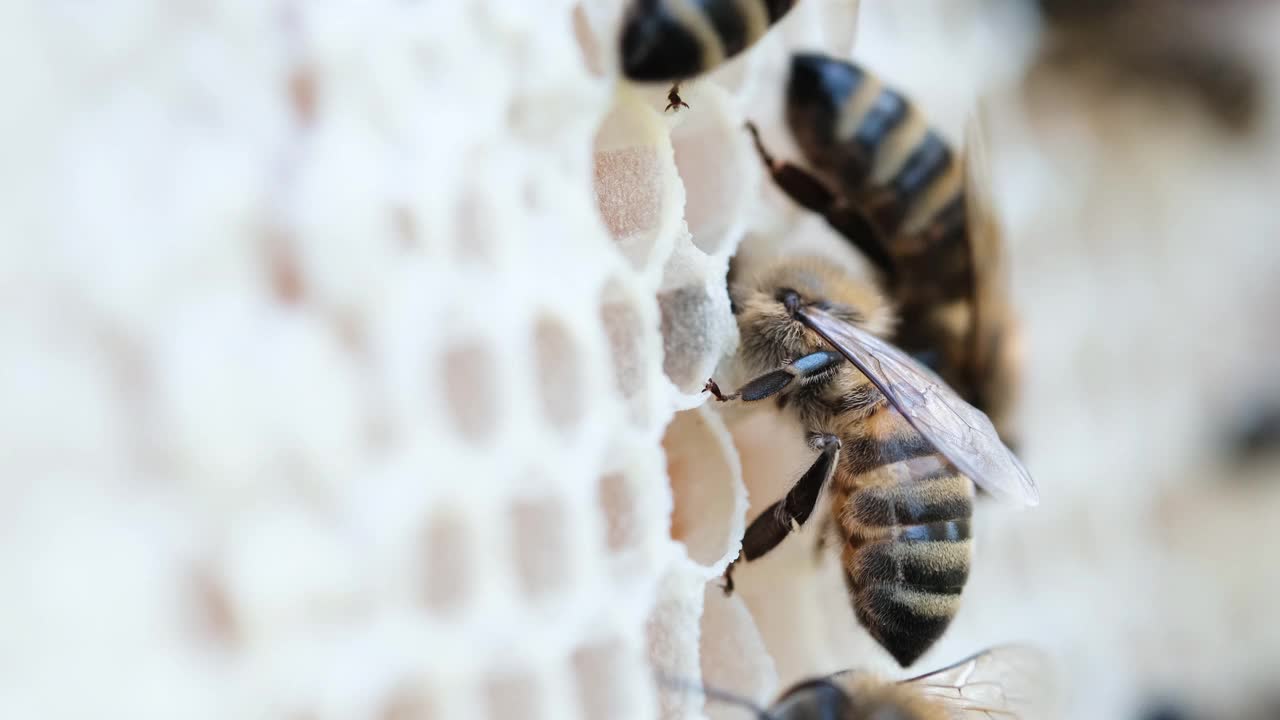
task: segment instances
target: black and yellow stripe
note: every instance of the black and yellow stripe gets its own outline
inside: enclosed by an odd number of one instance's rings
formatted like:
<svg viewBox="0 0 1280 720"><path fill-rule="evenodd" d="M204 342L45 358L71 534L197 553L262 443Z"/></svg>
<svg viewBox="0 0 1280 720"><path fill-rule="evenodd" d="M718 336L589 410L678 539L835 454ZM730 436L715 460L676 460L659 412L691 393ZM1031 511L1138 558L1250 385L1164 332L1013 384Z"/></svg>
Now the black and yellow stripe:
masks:
<svg viewBox="0 0 1280 720"><path fill-rule="evenodd" d="M634 0L623 23L620 49L624 75L633 80L673 82L693 77L713 69L752 45L792 8L796 0Z"/></svg>
<svg viewBox="0 0 1280 720"><path fill-rule="evenodd" d="M889 289L901 317L894 343L928 363L970 403L978 399L980 378L973 377L973 309L977 274L966 206L966 179L962 158L905 97L856 64L817 54L798 54L793 59L787 94L787 122L808 162L829 180L842 200L860 208L869 219L894 270Z"/></svg>
<svg viewBox="0 0 1280 720"><path fill-rule="evenodd" d="M843 442L846 450L860 452L860 458L843 457L833 481L834 516L847 541L842 554L848 587L856 615L869 632L904 667L911 664L940 638L958 609L959 598L969 574L971 555L971 527L974 491L972 483L925 443L926 452L919 452L921 442L910 440L917 435L902 422L887 433L869 434Z"/></svg>
<svg viewBox="0 0 1280 720"><path fill-rule="evenodd" d="M787 98L788 123L808 161L838 182L841 196L867 209L891 254L904 259L946 251L945 244L964 243L964 180L960 159L939 132L930 128L919 110L896 90L884 86L876 77L850 62L815 54L798 54L793 60ZM969 291L962 285L953 289L957 298Z"/></svg>

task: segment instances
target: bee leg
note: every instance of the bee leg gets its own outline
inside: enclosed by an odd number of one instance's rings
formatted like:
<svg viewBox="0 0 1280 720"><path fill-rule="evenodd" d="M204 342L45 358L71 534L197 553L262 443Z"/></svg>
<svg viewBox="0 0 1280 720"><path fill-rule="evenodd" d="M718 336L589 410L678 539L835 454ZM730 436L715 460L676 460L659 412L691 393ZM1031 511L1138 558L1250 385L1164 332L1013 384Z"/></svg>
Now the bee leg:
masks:
<svg viewBox="0 0 1280 720"><path fill-rule="evenodd" d="M723 581L721 585L725 595L728 596L732 594L735 588L734 582L732 578L732 573L734 568L741 556L730 562L723 573Z"/></svg>
<svg viewBox="0 0 1280 720"><path fill-rule="evenodd" d="M828 351L819 351L802 357L787 365L754 378L739 388L738 392L726 395L720 389L713 379L708 381L703 389L713 394L717 401L723 402L739 398L747 402L765 399L775 395L785 389L796 379L806 379L819 375L845 360L839 353Z"/></svg>
<svg viewBox="0 0 1280 720"><path fill-rule="evenodd" d="M733 591L732 571L739 560L752 561L768 553L792 532L802 526L812 514L822 490L835 469L842 441L837 436L829 434L813 434L809 440L821 451L818 458L782 499L769 506L750 524L745 533L741 553L726 569L724 575L724 588L727 595Z"/></svg>
<svg viewBox="0 0 1280 720"><path fill-rule="evenodd" d="M776 160L763 145L757 129L753 123L747 123L746 128L750 132L755 147L776 185L797 204L823 216L831 226L852 244L873 264L892 279L894 272L892 261L869 218L859 209L843 201L828 189L819 178L795 164Z"/></svg>
<svg viewBox="0 0 1280 720"><path fill-rule="evenodd" d="M679 83L674 83L671 88L667 96L669 102L664 111L670 111L674 109L678 110L679 107L689 108L688 104L684 102L679 94Z"/></svg>

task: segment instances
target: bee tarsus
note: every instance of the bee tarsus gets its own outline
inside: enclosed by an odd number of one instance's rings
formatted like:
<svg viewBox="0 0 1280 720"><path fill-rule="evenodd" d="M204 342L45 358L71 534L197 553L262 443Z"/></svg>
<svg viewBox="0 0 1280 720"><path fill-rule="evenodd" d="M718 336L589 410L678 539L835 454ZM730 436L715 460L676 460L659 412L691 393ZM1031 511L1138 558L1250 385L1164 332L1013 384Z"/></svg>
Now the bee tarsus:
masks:
<svg viewBox="0 0 1280 720"><path fill-rule="evenodd" d="M726 597L731 596L735 589L735 585L732 576L732 572L739 559L736 558L728 564L722 576L721 587Z"/></svg>
<svg viewBox="0 0 1280 720"><path fill-rule="evenodd" d="M827 484L836 467L842 443L837 436L830 434L814 434L810 442L821 450L819 456L797 481L783 498L775 502L759 514L746 530L743 541L742 557L749 562L769 553L791 533L801 527L812 515L823 487Z"/></svg>
<svg viewBox="0 0 1280 720"><path fill-rule="evenodd" d="M672 111L673 109L678 111L679 107L683 107L687 109L690 107L681 97L679 93L679 83L674 83L667 96L669 102L664 111Z"/></svg>
<svg viewBox="0 0 1280 720"><path fill-rule="evenodd" d="M723 393L714 379L709 379L704 386L704 391L710 392L715 399L719 402L726 402L737 398L739 394L727 395Z"/></svg>

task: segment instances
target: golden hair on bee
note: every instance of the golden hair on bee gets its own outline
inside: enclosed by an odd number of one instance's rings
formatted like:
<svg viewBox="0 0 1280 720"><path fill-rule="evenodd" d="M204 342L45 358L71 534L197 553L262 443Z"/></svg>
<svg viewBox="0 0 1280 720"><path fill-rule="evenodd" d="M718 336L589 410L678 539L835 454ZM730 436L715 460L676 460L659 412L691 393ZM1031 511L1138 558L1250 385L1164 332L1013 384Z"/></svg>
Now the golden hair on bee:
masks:
<svg viewBox="0 0 1280 720"><path fill-rule="evenodd" d="M788 353L794 358L824 346L823 341L798 321L779 300L779 292L792 289L803 300L824 302L829 312L859 325L876 334L889 334L896 319L888 301L871 282L857 278L833 260L816 255L805 255L776 260L760 269L744 282L735 282L730 289L734 308L750 357L746 358L750 366L777 365Z"/></svg>
<svg viewBox="0 0 1280 720"><path fill-rule="evenodd" d="M991 202L984 147L976 123L971 123L963 152L955 151L940 132L930 127L919 108L898 91L882 83L872 72L849 61L812 53L794 55L787 88L786 115L789 128L811 170L774 159L753 132L757 150L778 187L801 206L820 214L875 267L900 319L892 340L941 375L965 400L990 413L999 427L1016 399L1019 371L1013 346L1019 333L1005 279L1003 230Z"/></svg>
<svg viewBox="0 0 1280 720"><path fill-rule="evenodd" d="M813 514L824 494L829 504L822 516L838 539L847 588L858 620L903 667L912 664L941 636L958 610L960 593L967 580L971 555L970 524L975 480L993 492L1034 505L1037 493L1028 473L999 441L989 420L954 394L936 375L879 337L891 327L889 306L873 285L820 257L776 259L747 282L733 282L733 303L741 334L740 357L754 376L729 396L711 379L706 388L719 400L752 402L772 398L795 415L818 457L787 494L754 519L745 533L740 560L751 561L769 552ZM733 561L725 572L725 591L732 592Z"/></svg>

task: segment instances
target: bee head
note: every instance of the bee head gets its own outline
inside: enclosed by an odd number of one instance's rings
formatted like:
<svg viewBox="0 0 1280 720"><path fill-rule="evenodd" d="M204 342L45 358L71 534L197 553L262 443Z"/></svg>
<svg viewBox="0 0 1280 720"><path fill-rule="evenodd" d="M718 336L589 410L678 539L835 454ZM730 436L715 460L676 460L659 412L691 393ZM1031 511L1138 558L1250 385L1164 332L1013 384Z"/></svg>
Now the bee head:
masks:
<svg viewBox="0 0 1280 720"><path fill-rule="evenodd" d="M828 678L820 678L800 683L787 691L769 710L769 715L780 720L803 720L851 717L853 708L850 698L842 688Z"/></svg>
<svg viewBox="0 0 1280 720"><path fill-rule="evenodd" d="M792 320L803 307L816 307L873 332L885 332L891 327L891 312L885 300L871 283L855 276L829 260L813 257L804 257L780 261L765 269L753 281L734 287L733 304L740 312L748 310L775 321Z"/></svg>

